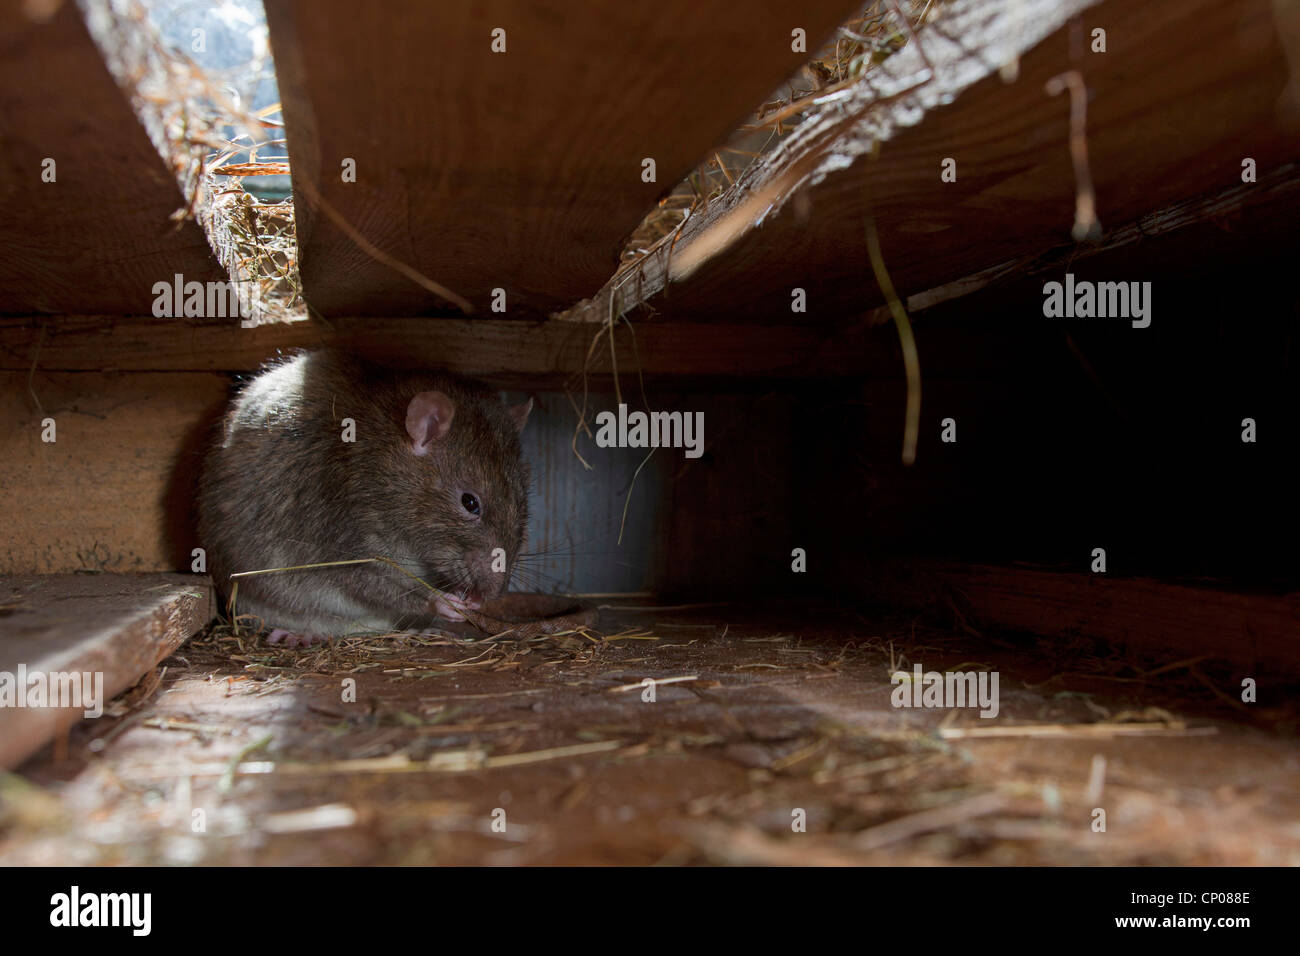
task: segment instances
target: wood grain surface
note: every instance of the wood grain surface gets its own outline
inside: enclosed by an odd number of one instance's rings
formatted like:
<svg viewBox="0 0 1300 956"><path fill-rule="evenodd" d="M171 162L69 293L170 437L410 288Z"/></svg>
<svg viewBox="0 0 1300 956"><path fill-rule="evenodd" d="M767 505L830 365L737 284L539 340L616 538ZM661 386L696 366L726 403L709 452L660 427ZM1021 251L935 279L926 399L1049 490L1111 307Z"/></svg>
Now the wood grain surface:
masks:
<svg viewBox="0 0 1300 956"><path fill-rule="evenodd" d="M810 55L792 51L791 31L803 27L810 52L861 4L839 0L813 0L794 6L775 0L604 0L582 3L488 0L478 3L358 4L341 0L287 0L267 7L293 171L303 281L308 302L323 314L412 315L448 311L449 305L367 254L319 210L310 187L369 242L469 300L476 312L486 312L493 288L506 289L509 314L545 314L595 292L614 270L621 246L645 213ZM656 182L641 181L644 158L656 160ZM492 30L505 30L506 53L492 52ZM356 182L341 181L346 158L356 162Z"/></svg>
<svg viewBox="0 0 1300 956"><path fill-rule="evenodd" d="M35 22L27 17L22 0L0 0L0 249L0 314L82 312L150 315L154 298L153 285L181 272L189 281L224 281L228 278L214 257L200 227L191 221L173 223L171 214L186 205L179 188L117 86L85 28L75 2L64 2L48 23ZM56 181L42 181L43 162L54 160Z"/></svg>
<svg viewBox="0 0 1300 956"><path fill-rule="evenodd" d="M0 617L0 671L16 677L21 665L29 675L65 673L102 675L102 706L129 687L205 625L215 613L211 586L206 576L169 574L136 575L122 574L84 575L0 576L0 600L5 608ZM0 768L12 768L83 717L85 707L0 707Z"/></svg>
<svg viewBox="0 0 1300 956"><path fill-rule="evenodd" d="M931 78L913 46L884 62L879 96L841 97L744 178L745 185L687 224L670 254L648 256L634 282L623 278L570 312L571 319L598 321L610 312L609 295L618 285L620 308L648 299L668 319L709 321L738 313L755 322L788 322L793 287L807 289L809 322L833 322L883 304L867 248L866 223L875 221L884 263L900 296L912 296L1006 264L1019 268L1048 252L1065 262L1090 248L1071 239L1077 188L1070 143L1070 96L1048 94L1047 81L1077 69L1085 82L1087 164L1103 229L1139 230L1145 216L1159 210L1213 217L1214 202L1197 212L1187 201L1242 187L1242 160L1255 159L1261 189L1300 158L1300 115L1292 62L1300 45L1300 16L1266 0L1154 0L1146 3L1031 0L1012 5L956 0L919 37L938 78ZM1061 25L1018 57L1018 76L1009 83L998 72L1018 48L1021 28L1055 20ZM1106 52L1091 52L1093 29L1106 30ZM945 158L956 161L956 182L940 181ZM1295 190L1287 191L1288 209L1296 209ZM1061 23L1062 11L1079 15ZM672 294L663 296L666 273Z"/></svg>

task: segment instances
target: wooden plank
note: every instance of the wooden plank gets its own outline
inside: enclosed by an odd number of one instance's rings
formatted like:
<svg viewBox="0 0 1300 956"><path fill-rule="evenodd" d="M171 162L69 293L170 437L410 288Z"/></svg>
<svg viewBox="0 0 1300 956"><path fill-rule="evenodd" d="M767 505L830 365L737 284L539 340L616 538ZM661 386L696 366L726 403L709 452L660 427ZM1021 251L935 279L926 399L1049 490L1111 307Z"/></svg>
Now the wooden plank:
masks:
<svg viewBox="0 0 1300 956"><path fill-rule="evenodd" d="M29 386L26 374L0 374L0 485L6 490L0 501L0 573L118 572L189 568L190 552L197 544L191 526L194 479L208 425L218 416L228 393L228 378L217 374L37 374ZM42 441L43 420L55 420L55 442Z"/></svg>
<svg viewBox="0 0 1300 956"><path fill-rule="evenodd" d="M758 103L801 65L808 54L792 52L791 31L803 27L810 51L858 7L858 0L809 0L794 10L781 0L598 0L577 6L559 1L486 0L480 3L358 4L344 0L288 0L266 8L292 162L303 281L310 305L324 314L414 315L448 309L447 304L368 255L316 207L312 188L368 241L487 311L493 288L505 288L510 314L545 314L592 293L612 273L623 242L657 200L683 178ZM505 29L506 53L494 53L490 46L494 28ZM349 158L356 163L356 182L341 182L341 164ZM642 182L642 159L656 160L656 182Z"/></svg>
<svg viewBox="0 0 1300 956"><path fill-rule="evenodd" d="M181 272L189 281L224 281L228 278L214 257L201 230L194 222L172 223L170 215L185 204L181 191L108 71L73 2L62 3L48 23L29 19L23 0L0 0L0 248L0 313L71 312L151 314L154 284ZM55 182L42 181L45 160L54 160Z"/></svg>
<svg viewBox="0 0 1300 956"><path fill-rule="evenodd" d="M1209 261L1229 269L1242 259L1257 259L1289 244L1295 218L1300 212L1300 163L1288 163L1262 174L1256 182L1181 201L1143 215L1134 221L1110 230L1099 240L1082 245L1067 243L1013 259L945 284L908 295L905 306L912 317L941 304L990 289L1006 300L1019 294L1023 303L1040 295L1043 282L1053 280L1087 262L1092 275L1113 279L1121 270L1130 276L1149 275L1163 264L1178 263L1180 273L1190 264ZM866 317L869 323L881 324L891 321L888 305L875 308Z"/></svg>
<svg viewBox="0 0 1300 956"><path fill-rule="evenodd" d="M567 315L576 320L603 321L616 287L620 309L650 299L661 313L674 320L708 320L726 311L760 321L787 321L792 287L808 289L810 321L833 319L882 304L867 251L865 223L875 221L885 262L899 294L909 296L1065 245L1070 249L1077 183L1069 146L1069 98L1046 93L1046 81L1070 70L1081 70L1087 89L1087 155L1103 227L1141 223L1150 213L1241 186L1242 159L1255 159L1261 182L1300 158L1300 115L1285 48L1300 39L1297 17L1277 15L1270 0L1160 0L1136 5L1119 0L1028 0L1012 6L984 0L954 0L921 36L932 75L913 44L886 62L869 85L829 95L821 110L743 180L744 184L687 223L669 254L666 245ZM1018 79L1005 83L996 70L1020 49ZM1106 29L1107 52L1090 53L1092 29ZM957 181L940 181L941 161L956 159ZM672 296L660 296L667 274ZM1200 215L1216 215L1212 203Z"/></svg>
<svg viewBox="0 0 1300 956"><path fill-rule="evenodd" d="M976 625L1064 638L1080 634L1115 644L1153 650L1178 661L1206 654L1245 667L1244 673L1258 677L1275 669L1300 672L1300 594L1243 593L1142 578L1126 578L1015 567L920 563L881 569L863 578L872 594L891 603L913 606L952 601Z"/></svg>
<svg viewBox="0 0 1300 956"><path fill-rule="evenodd" d="M156 574L148 575L105 575L13 576L0 578L0 680L26 702L39 674L45 682L57 674L92 675L87 689L97 696L98 709L133 684L211 620L216 611L210 581L204 576ZM16 696L12 706L0 706L0 768L13 768L83 717L87 710L84 697L79 707L19 706ZM18 685L18 674L25 673L28 684Z"/></svg>
<svg viewBox="0 0 1300 956"><path fill-rule="evenodd" d="M42 370L243 371L254 369L283 350L334 344L402 367L442 367L504 383L523 382L532 387L563 381L586 368L594 375L611 371L607 336L588 325L553 321L540 323L517 320L430 320L417 318L342 318L326 325L310 322L252 328L175 322L163 327L147 317L65 316L45 326L39 318L0 318L0 369L29 371L34 365ZM634 335L623 325L616 332L615 351L619 373L631 376L638 370L658 377L787 378L864 374L870 355L860 332L842 335L804 326L752 326L736 323L713 324L658 322L638 326Z"/></svg>
<svg viewBox="0 0 1300 956"><path fill-rule="evenodd" d="M1038 654L989 649L956 629L913 631L905 620L864 619L830 602L784 608L732 606L601 611L600 633L645 627L660 641L555 642L526 655L509 643L479 646L469 667L465 647L407 643L368 668L364 649L340 649L322 665L319 653L255 655L276 668L255 672L216 641L183 649L188 667L168 670L163 688L93 757L78 746L65 764L36 759L22 769L35 794L7 803L0 858L6 866L159 866L141 881L176 893L154 895L155 938L185 926L229 926L234 892L183 893L194 876L176 866L273 867L272 880L306 866L583 866L678 864L916 866L1292 866L1300 859L1300 740L1286 729L1284 708L1243 720L1181 692L1177 673L1153 682L1178 722L1117 726L1098 717L1141 708L1128 685L1075 678L1042 686L1045 664ZM967 671L991 660L1000 672L998 718L981 720L975 708L893 707L890 646L934 670ZM51 882L120 890L134 872L13 871L12 912L43 911ZM964 910L997 920L1009 904L1005 871L964 869L948 891ZM1028 898L1016 887L1017 932L1050 940L1064 904L1055 890ZM974 728L1046 732L1052 724L1068 739L960 740L949 753L938 750L943 734ZM304 948L304 921L263 919L257 931L269 948ZM489 838L472 821L506 802L513 839ZM1206 871L1191 885L1240 887L1268 874L1236 871L1217 881ZM1207 915L1247 913L1261 926L1267 914L1252 895L1250 906L1199 908ZM809 833L790 837L791 806L813 805ZM1089 813L1099 804L1109 809L1109 834L1092 833ZM256 893L258 873L213 870ZM339 678L355 677L357 704L340 702ZM641 704L637 682L655 678L658 703ZM206 835L188 829L194 807L208 808ZM349 884L349 904L367 898L353 887L377 879L369 869ZM1268 908L1286 906L1279 869ZM1148 868L1123 879L1169 885ZM314 920L336 937L351 920ZM1105 756L1104 797L1098 797L1097 754ZM1022 920L1027 904L1044 916Z"/></svg>

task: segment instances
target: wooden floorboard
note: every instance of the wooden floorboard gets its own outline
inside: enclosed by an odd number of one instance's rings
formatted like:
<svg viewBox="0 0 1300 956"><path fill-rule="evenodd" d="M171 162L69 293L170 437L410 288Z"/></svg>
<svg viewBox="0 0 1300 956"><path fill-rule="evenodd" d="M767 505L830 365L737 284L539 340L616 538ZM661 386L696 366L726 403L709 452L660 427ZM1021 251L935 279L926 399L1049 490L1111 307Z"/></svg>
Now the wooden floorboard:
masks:
<svg viewBox="0 0 1300 956"><path fill-rule="evenodd" d="M1063 640L1102 640L1112 647L1160 653L1167 661L1205 657L1230 662L1242 669L1242 675L1264 680L1281 671L1300 674L1300 592L1288 594L1250 593L1221 589L1205 584L1184 584L1158 580L1012 566L992 566L905 562L864 577L869 595L898 606L941 606L956 610L967 622L995 637L999 631L1020 631Z"/></svg>
<svg viewBox="0 0 1300 956"><path fill-rule="evenodd" d="M159 693L111 725L76 728L63 761L32 760L23 767L29 806L58 826L9 826L0 831L0 862L7 864L298 866L311 865L919 865L1294 865L1300 861L1300 741L1257 711L1236 713L1183 673L1169 670L1137 685L1072 676L1058 681L1050 657L996 648L953 628L920 627L902 617L856 616L821 604L784 607L764 603L654 608L602 610L592 640L507 641L475 648L472 667L461 644L393 638L337 643L333 648L279 649L220 636L192 643L170 662ZM967 672L988 667L1000 673L998 714L984 719L977 707L896 707L891 676L902 657L929 670ZM792 807L807 811L808 832L791 834ZM1091 829L1097 806L1107 813L1107 833ZM600 640L633 629L650 640ZM1150 706L1155 711L1136 722L1124 713ZM355 702L338 688L355 680ZM107 747L87 749L109 732Z"/></svg>
<svg viewBox="0 0 1300 956"><path fill-rule="evenodd" d="M90 674L92 694L102 693L95 702L98 708L129 687L194 634L216 614L207 577L169 574L129 575L0 576L0 673L14 682L21 672L27 675L27 686L9 685L28 702L39 675L47 681L55 674ZM86 707L16 706L0 706L0 768L12 768L83 717Z"/></svg>

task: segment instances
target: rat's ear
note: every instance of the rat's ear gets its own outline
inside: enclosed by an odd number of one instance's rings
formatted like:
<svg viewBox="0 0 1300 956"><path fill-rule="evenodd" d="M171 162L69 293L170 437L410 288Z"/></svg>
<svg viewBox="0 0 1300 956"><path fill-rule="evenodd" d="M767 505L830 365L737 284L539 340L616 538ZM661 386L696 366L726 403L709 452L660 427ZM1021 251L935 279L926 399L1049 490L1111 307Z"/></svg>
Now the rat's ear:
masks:
<svg viewBox="0 0 1300 956"><path fill-rule="evenodd" d="M509 406L507 409L514 423L517 432L522 432L528 418L533 407L533 400L531 396L527 401L521 404L513 406Z"/></svg>
<svg viewBox="0 0 1300 956"><path fill-rule="evenodd" d="M451 426L455 411L455 404L450 397L440 391L420 392L412 398L408 406L405 423L407 432L411 439L411 451L419 457L428 453L433 443L445 437Z"/></svg>

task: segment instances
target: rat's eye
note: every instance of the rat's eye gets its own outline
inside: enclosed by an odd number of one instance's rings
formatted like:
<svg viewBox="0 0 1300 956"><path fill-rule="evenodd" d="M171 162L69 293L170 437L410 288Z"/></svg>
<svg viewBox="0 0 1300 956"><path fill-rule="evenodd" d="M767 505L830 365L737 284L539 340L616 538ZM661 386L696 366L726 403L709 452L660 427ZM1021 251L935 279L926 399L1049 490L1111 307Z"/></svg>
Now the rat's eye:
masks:
<svg viewBox="0 0 1300 956"><path fill-rule="evenodd" d="M461 497L461 503L466 512L475 516L480 516L481 508L478 498L471 493L464 493Z"/></svg>

